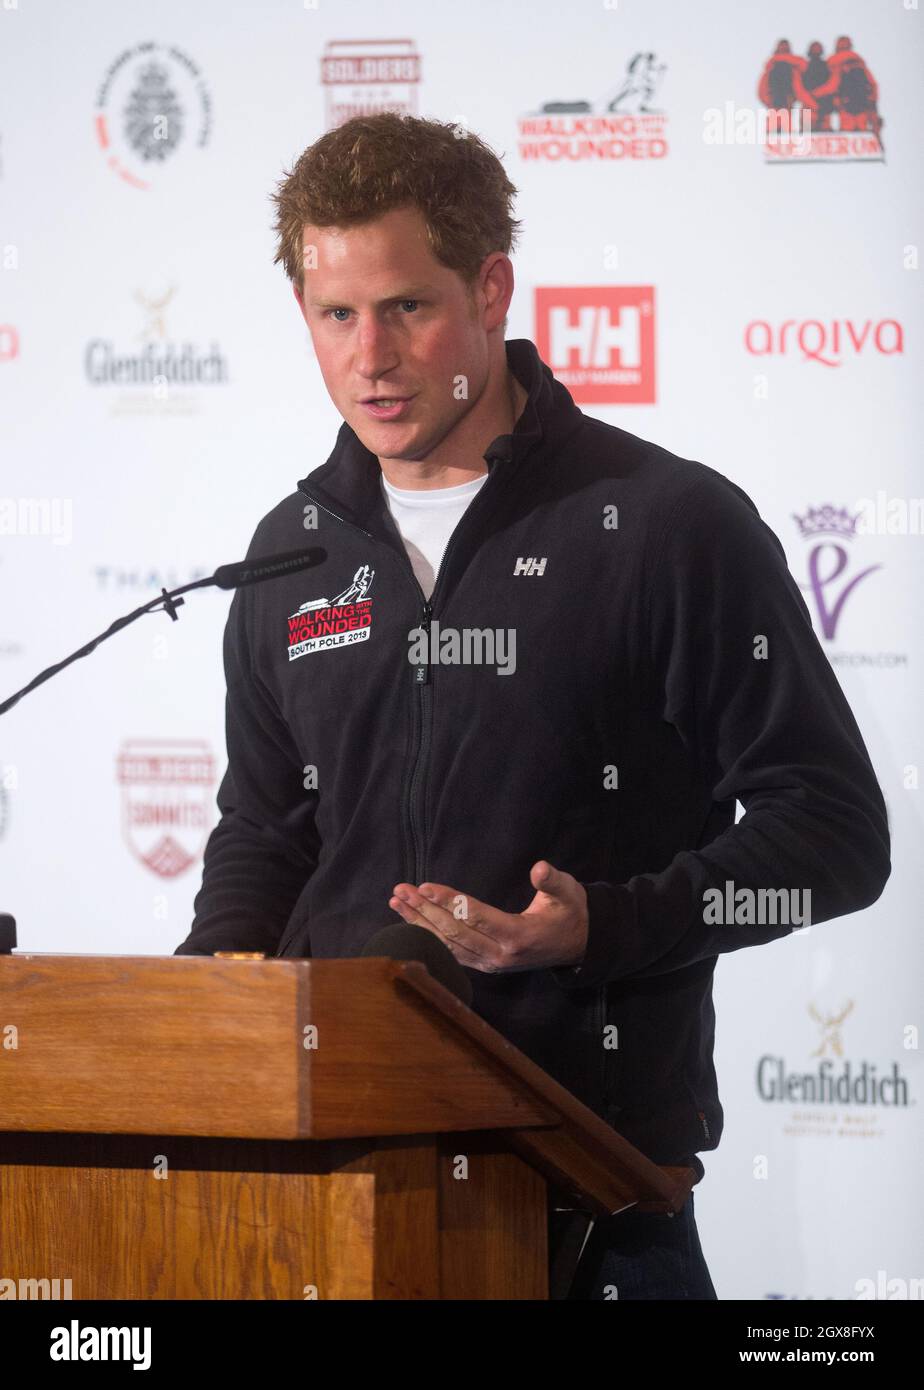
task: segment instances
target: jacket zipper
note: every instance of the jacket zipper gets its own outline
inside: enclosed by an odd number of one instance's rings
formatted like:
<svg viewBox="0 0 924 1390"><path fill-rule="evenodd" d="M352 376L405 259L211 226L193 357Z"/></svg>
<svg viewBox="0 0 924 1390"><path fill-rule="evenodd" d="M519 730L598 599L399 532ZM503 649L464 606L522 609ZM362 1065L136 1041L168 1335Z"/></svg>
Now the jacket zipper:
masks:
<svg viewBox="0 0 924 1390"><path fill-rule="evenodd" d="M415 712L419 724L408 796L408 823L412 853L412 871L409 881L416 886L424 879L424 864L426 828L424 823L423 800L424 769L429 756L430 734L430 721L432 717L432 691L427 661L414 669L415 687L419 692ZM429 657L429 624L432 611L431 606L414 576L422 602L421 627L428 637L427 657Z"/></svg>
<svg viewBox="0 0 924 1390"><path fill-rule="evenodd" d="M432 693L428 662L424 662L414 668L414 684L419 693L415 698L413 714L416 721L412 769L407 804L405 808L407 836L411 852L411 862L407 881L416 885L424 880L424 862L426 835L422 804L424 771L429 754ZM430 601L426 598L406 555L402 571L414 586L420 603L421 617L419 625L427 635L429 656L429 625L432 613ZM321 510L342 524L359 532L375 545L381 544L366 530L338 515L322 504L304 488L300 487L301 491ZM453 533L442 556L434 582L435 591L454 537Z"/></svg>
<svg viewBox="0 0 924 1390"><path fill-rule="evenodd" d="M412 877L408 880L416 886L426 879L426 849L428 838L425 811L425 779L430 750L433 693L430 673L432 598L437 593L440 579L461 527L478 503L490 482L491 472L489 468L487 479L451 534L441 557L435 577L430 599L426 599L408 560L405 568L416 588L421 601L421 620L419 625L427 636L426 661L416 667L414 684L419 692L419 700L416 711L419 729L408 798L408 821L412 851Z"/></svg>
<svg viewBox="0 0 924 1390"><path fill-rule="evenodd" d="M410 872L407 881L415 885L425 880L425 853L427 838L424 798L425 771L430 749L430 723L432 716L432 683L429 669L431 601L426 598L405 552L403 570L415 588L421 605L421 620L419 625L427 635L427 661L414 668L414 685L418 692L414 713L417 721L415 744L406 810L406 823L411 854ZM489 468L486 480L450 536L435 576L431 599L436 592L449 555L463 523L469 519L472 509L476 508L491 480L493 471ZM374 545L379 544L371 534L355 524L347 521L320 503L300 484L300 491L330 516L367 537Z"/></svg>

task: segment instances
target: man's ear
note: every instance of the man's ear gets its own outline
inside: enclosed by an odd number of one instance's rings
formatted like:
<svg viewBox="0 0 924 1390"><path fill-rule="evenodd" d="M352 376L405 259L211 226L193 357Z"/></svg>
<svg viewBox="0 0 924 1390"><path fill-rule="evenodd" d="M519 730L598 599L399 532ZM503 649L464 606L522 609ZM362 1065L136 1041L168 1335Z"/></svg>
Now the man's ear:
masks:
<svg viewBox="0 0 924 1390"><path fill-rule="evenodd" d="M502 326L513 294L514 284L513 266L510 258L503 253L498 252L490 255L482 264L478 280L478 286L483 307L480 311L484 325L490 331Z"/></svg>

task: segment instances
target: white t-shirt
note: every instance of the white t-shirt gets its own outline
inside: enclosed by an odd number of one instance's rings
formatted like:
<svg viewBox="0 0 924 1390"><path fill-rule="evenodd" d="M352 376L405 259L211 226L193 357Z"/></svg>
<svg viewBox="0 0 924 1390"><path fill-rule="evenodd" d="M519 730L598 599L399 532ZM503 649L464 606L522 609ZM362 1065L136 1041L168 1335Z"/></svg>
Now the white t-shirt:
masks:
<svg viewBox="0 0 924 1390"><path fill-rule="evenodd" d="M387 504L406 548L412 567L425 596L429 598L432 593L441 560L450 536L470 503L488 477L486 473L466 483L442 489L399 489L390 484L381 473L381 481Z"/></svg>

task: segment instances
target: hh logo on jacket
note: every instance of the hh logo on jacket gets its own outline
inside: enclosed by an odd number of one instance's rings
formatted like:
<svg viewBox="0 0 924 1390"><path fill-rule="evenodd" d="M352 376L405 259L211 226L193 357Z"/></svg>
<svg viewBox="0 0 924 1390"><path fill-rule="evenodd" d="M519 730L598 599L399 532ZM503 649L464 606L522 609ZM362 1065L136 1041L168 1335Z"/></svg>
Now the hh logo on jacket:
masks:
<svg viewBox="0 0 924 1390"><path fill-rule="evenodd" d="M293 660L312 652L342 647L367 640L370 634L372 618L372 600L367 597L375 572L367 565L362 565L356 572L348 587L333 599L324 597L306 601L288 620L288 658Z"/></svg>

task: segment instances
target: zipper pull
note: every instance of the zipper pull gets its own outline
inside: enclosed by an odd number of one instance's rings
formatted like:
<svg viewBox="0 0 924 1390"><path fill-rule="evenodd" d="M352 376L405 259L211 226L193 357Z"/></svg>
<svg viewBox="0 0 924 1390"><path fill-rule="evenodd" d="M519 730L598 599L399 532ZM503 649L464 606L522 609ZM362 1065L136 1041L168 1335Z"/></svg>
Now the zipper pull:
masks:
<svg viewBox="0 0 924 1390"><path fill-rule="evenodd" d="M427 637L427 657L430 658L430 640L431 634L430 630L431 606L428 601L423 603L421 627L425 632ZM419 685L429 683L430 679L429 670L429 659L422 664L418 664L415 669L415 683Z"/></svg>

